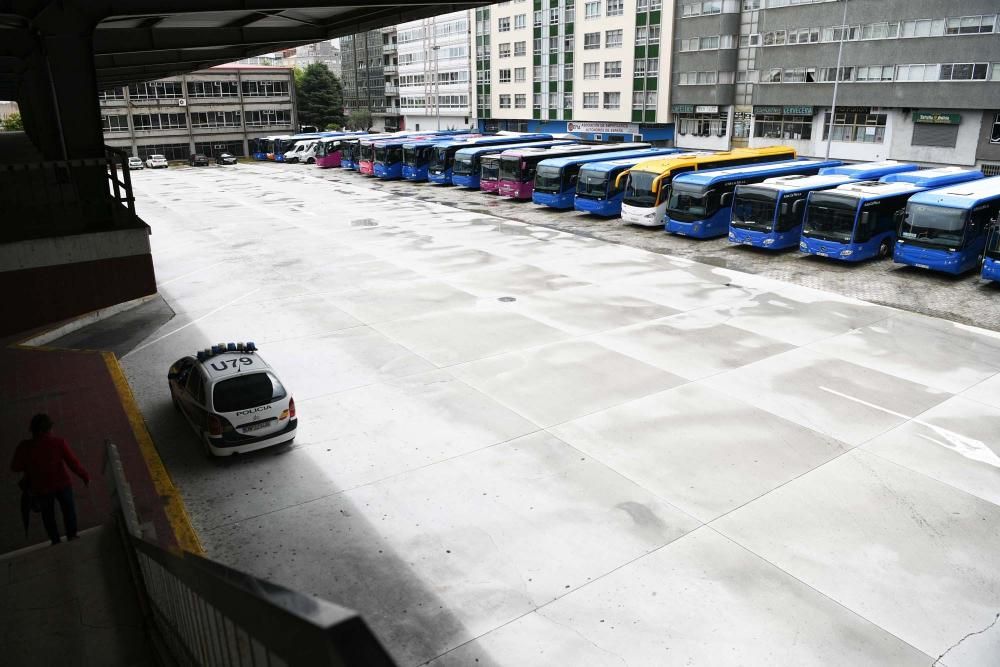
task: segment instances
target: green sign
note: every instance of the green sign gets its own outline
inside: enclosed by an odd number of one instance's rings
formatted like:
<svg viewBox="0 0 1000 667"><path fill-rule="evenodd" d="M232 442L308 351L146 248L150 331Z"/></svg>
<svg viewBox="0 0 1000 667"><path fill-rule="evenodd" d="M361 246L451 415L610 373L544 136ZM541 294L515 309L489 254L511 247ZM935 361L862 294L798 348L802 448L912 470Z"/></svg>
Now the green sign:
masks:
<svg viewBox="0 0 1000 667"><path fill-rule="evenodd" d="M806 115L811 116L814 112L812 106L802 106L788 105L784 106L774 105L754 105L753 110L754 114L763 115Z"/></svg>
<svg viewBox="0 0 1000 667"><path fill-rule="evenodd" d="M675 104L671 106L672 113L694 113L694 105L679 104Z"/></svg>
<svg viewBox="0 0 1000 667"><path fill-rule="evenodd" d="M932 111L919 110L913 112L912 117L914 123L939 124L958 125L961 121L961 115L957 113L944 113Z"/></svg>

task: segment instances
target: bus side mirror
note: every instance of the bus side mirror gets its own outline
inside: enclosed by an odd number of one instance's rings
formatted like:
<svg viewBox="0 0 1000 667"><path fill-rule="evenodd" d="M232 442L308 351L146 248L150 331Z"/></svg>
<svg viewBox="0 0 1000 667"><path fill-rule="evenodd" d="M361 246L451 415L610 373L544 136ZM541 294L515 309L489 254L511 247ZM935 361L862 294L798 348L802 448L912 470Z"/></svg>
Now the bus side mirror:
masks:
<svg viewBox="0 0 1000 667"><path fill-rule="evenodd" d="M906 216L905 212L902 210L897 210L893 215L894 222L897 227L900 224L905 220Z"/></svg>
<svg viewBox="0 0 1000 667"><path fill-rule="evenodd" d="M654 180L651 187L651 192L655 194L659 193L660 187L660 183L658 180Z"/></svg>
<svg viewBox="0 0 1000 667"><path fill-rule="evenodd" d="M780 216L787 216L789 210L789 206L788 203L782 203L780 209Z"/></svg>
<svg viewBox="0 0 1000 667"><path fill-rule="evenodd" d="M721 195L720 202L721 207L726 207L731 205L733 196L733 192L726 192Z"/></svg>
<svg viewBox="0 0 1000 667"><path fill-rule="evenodd" d="M793 203L792 207L792 211L795 216L801 216L802 213L805 206L806 201L805 199L801 199Z"/></svg>

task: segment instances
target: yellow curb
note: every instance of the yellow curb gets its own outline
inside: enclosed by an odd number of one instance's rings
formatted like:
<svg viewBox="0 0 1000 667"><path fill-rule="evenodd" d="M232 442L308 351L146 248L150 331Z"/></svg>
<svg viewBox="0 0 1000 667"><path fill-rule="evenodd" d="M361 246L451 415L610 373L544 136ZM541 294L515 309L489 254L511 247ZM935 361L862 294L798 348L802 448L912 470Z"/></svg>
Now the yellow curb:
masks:
<svg viewBox="0 0 1000 667"><path fill-rule="evenodd" d="M130 387L117 359L112 352L101 352L144 459L157 492L166 504L164 509L178 545L184 550L199 555L204 555L204 549L193 526L179 490L175 486L156 449Z"/></svg>

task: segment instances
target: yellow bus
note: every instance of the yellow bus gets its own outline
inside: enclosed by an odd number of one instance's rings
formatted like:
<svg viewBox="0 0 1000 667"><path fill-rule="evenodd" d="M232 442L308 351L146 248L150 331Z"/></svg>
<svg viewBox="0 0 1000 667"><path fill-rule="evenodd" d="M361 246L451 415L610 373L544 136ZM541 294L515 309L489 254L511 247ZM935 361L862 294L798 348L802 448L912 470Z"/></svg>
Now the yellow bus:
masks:
<svg viewBox="0 0 1000 667"><path fill-rule="evenodd" d="M736 166L796 158L796 151L787 145L751 149L743 148L722 152L693 155L688 154L651 159L640 163L619 176L615 186L621 187L621 180L626 179L621 214L624 223L654 227L663 225L670 184L673 176L689 171Z"/></svg>

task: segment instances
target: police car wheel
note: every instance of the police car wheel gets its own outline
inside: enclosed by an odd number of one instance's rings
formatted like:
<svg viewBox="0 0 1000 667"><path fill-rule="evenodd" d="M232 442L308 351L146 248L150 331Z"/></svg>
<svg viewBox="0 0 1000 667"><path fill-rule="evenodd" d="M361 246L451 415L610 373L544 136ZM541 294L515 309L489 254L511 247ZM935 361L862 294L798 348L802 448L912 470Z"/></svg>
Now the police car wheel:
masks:
<svg viewBox="0 0 1000 667"><path fill-rule="evenodd" d="M209 445L203 437L201 440L203 455L209 460L214 460L215 458L214 454L213 454Z"/></svg>
<svg viewBox="0 0 1000 667"><path fill-rule="evenodd" d="M890 242L888 239L884 239L879 246L878 255L881 258L885 258L889 256L891 251Z"/></svg>

